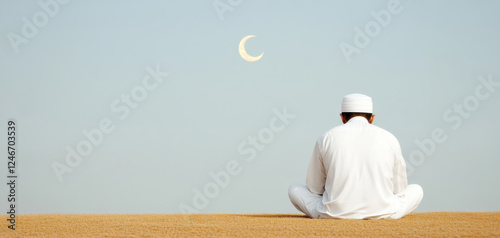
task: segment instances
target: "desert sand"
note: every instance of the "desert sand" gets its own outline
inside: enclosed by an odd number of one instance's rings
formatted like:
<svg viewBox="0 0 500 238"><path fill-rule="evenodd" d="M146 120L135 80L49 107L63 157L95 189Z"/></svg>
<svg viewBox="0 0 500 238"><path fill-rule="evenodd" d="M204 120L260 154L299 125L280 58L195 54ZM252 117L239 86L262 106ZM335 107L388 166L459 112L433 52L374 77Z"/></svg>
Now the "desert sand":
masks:
<svg viewBox="0 0 500 238"><path fill-rule="evenodd" d="M186 215L176 214L149 214L63 215L59 214L41 215L19 215L17 218L16 231L7 229L7 216L1 215L3 224L0 230L0 237L148 237L292 237L304 236L329 237L375 236L382 237L424 236L442 237L447 236L500 237L500 212L433 212L431 213L413 213L399 220L368 220L310 219L302 215L294 214L190 214Z"/></svg>

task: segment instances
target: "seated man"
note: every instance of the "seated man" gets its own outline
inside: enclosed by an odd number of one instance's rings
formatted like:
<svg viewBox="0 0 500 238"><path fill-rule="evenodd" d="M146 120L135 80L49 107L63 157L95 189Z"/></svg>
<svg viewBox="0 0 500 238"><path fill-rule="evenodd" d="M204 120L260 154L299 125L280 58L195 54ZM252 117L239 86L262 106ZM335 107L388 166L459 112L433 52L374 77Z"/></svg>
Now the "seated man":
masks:
<svg viewBox="0 0 500 238"><path fill-rule="evenodd" d="M423 189L418 185L407 185L406 166L398 140L390 133L383 129L371 124L374 120L372 99L366 95L358 94L351 94L343 97L341 118L344 125L338 126L326 132L317 140L307 172L306 185L295 184L289 187L289 198L297 209L312 218L380 219L388 218L393 219L398 219L412 212L420 203L423 197Z"/></svg>

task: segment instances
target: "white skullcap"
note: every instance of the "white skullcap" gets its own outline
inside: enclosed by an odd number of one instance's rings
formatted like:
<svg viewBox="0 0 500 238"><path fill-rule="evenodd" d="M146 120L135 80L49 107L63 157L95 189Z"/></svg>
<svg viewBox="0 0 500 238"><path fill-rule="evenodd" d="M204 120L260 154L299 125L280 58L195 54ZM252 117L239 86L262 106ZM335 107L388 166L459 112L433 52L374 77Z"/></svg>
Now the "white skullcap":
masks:
<svg viewBox="0 0 500 238"><path fill-rule="evenodd" d="M373 113L373 107L372 98L368 96L361 94L350 94L345 96L344 97L342 103L342 112L352 112L369 113Z"/></svg>

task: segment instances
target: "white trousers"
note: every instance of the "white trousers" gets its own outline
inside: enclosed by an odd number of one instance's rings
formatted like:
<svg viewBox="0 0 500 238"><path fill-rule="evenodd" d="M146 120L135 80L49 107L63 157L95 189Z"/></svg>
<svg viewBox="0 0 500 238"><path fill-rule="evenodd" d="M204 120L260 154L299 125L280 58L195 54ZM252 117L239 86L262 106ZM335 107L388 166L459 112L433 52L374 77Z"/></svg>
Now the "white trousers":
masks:
<svg viewBox="0 0 500 238"><path fill-rule="evenodd" d="M305 214L311 218L319 218L319 209L322 209L322 195L317 194L310 192L306 185L298 184L294 184L289 187L289 196L292 203L297 209ZM411 184L403 191L397 194L397 196L401 203L402 204L397 212L390 217L392 219L398 219L410 213L415 210L420 203L423 197L423 190L420 185L415 184Z"/></svg>

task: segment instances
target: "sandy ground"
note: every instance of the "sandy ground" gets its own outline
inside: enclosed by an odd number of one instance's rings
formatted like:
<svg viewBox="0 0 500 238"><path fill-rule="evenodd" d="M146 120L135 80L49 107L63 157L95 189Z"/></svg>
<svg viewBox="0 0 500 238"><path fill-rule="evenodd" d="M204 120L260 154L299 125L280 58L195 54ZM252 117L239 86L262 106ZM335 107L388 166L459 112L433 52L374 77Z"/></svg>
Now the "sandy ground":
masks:
<svg viewBox="0 0 500 238"><path fill-rule="evenodd" d="M367 220L309 219L302 215L290 214L192 214L188 215L170 214L166 215L154 214L92 215L18 215L15 231L7 229L6 215L0 216L3 224L0 230L0 237L149 237L266 237L315 236L319 237L336 236L378 236L389 237L420 236L447 237L451 236L500 237L500 212L439 212L435 213L414 213L398 220Z"/></svg>

